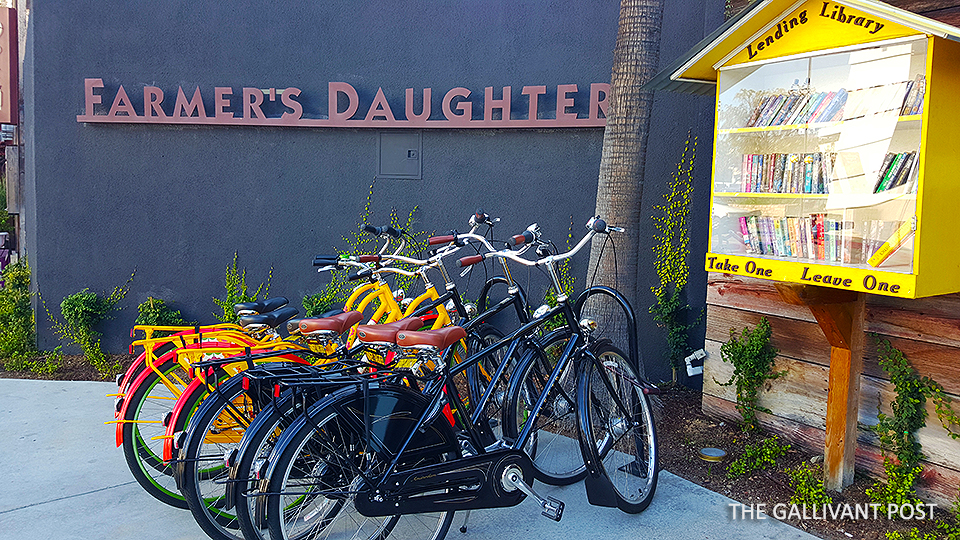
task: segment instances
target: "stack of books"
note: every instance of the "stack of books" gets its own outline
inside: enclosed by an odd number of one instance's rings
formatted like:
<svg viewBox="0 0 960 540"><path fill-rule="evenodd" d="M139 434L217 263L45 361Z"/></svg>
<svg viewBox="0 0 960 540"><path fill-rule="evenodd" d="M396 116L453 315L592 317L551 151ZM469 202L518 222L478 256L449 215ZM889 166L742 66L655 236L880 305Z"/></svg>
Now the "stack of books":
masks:
<svg viewBox="0 0 960 540"><path fill-rule="evenodd" d="M798 217L743 216L739 218L744 245L748 254L807 259L816 261L835 262L847 264L869 264L876 267L888 259L913 234L912 220L897 222L874 220L862 222L860 230L856 230L854 222L835 219L822 212Z"/></svg>
<svg viewBox="0 0 960 540"><path fill-rule="evenodd" d="M900 112L900 116L914 115L922 113L923 107L925 88L925 76L920 73L914 80L907 83L907 90Z"/></svg>
<svg viewBox="0 0 960 540"><path fill-rule="evenodd" d="M831 176L836 154L810 153L794 153L788 154L777 153L773 154L746 154L742 155L741 180L741 192L775 193L820 194L827 193L827 184Z"/></svg>
<svg viewBox="0 0 960 540"><path fill-rule="evenodd" d="M847 91L842 88L836 91L804 93L792 92L767 96L761 99L747 122L746 127L756 127L794 125L823 122L837 121L843 118L843 108L847 99Z"/></svg>
<svg viewBox="0 0 960 540"><path fill-rule="evenodd" d="M884 161L880 169L873 193L879 193L906 184L908 180L912 178L912 171L913 171L917 153L913 152L887 153Z"/></svg>
<svg viewBox="0 0 960 540"><path fill-rule="evenodd" d="M814 214L804 217L740 216L740 224L747 252L753 254L840 262L842 258L842 245L839 232L842 225L840 221L826 218L826 214Z"/></svg>

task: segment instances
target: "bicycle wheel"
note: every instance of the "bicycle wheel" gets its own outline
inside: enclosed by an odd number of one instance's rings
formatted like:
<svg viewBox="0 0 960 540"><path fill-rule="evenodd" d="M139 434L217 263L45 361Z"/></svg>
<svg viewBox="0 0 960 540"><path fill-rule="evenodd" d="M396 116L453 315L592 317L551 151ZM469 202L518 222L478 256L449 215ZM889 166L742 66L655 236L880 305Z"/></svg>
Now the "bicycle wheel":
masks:
<svg viewBox="0 0 960 540"><path fill-rule="evenodd" d="M189 419L187 435L179 454L178 463L179 488L199 526L214 540L243 540L235 510L225 505L228 470L223 458L239 445L246 428L256 415L258 409L242 387L242 376L234 376L218 386L215 391L209 392Z"/></svg>
<svg viewBox="0 0 960 540"><path fill-rule="evenodd" d="M266 405L245 432L238 451L235 464L231 467L229 489L233 490L232 497L238 523L245 540L267 540L270 535L265 523L257 523L254 518L257 499L255 473L257 465L268 458L283 431L302 413L303 400L294 398L287 392L281 398Z"/></svg>
<svg viewBox="0 0 960 540"><path fill-rule="evenodd" d="M653 411L647 395L643 393L640 378L625 354L609 343L599 344L593 352L598 362L586 360L578 379L577 396L581 406L580 419L584 440L590 442L580 446L590 455L584 457L596 464L602 476L609 481L618 498L618 508L629 513L639 513L649 505L655 492L659 472L656 434Z"/></svg>
<svg viewBox="0 0 960 540"><path fill-rule="evenodd" d="M182 389L177 381L189 381L188 373L174 360L167 360L156 366L160 373L173 384L174 388L167 387L157 372L145 373L143 378L131 391L125 399L129 399L123 420L123 449L125 460L138 483L152 496L161 501L176 507L186 509L186 503L176 487L171 466L163 461L163 438L165 431L162 421L166 414L172 411Z"/></svg>
<svg viewBox="0 0 960 540"><path fill-rule="evenodd" d="M473 411L473 404L478 403L490 384L493 376L503 360L506 347L502 347L484 356L477 364L467 369L466 373L469 389L469 399L471 414ZM503 439L502 420L502 409L505 404L511 372L508 366L498 381L494 381L495 387L484 408L484 414L489 424L491 433L495 439ZM469 355L474 354L503 339L503 334L495 327L486 324L482 324L468 336Z"/></svg>
<svg viewBox="0 0 960 540"><path fill-rule="evenodd" d="M570 361L549 392L524 449L532 459L536 480L552 485L568 485L582 480L587 473L577 439L577 413L575 397L576 383L574 363ZM508 405L503 414L504 436L515 441L528 422L529 416L545 387L558 359L569 340L568 334L562 332L549 335L543 345L529 349L518 364L510 385Z"/></svg>
<svg viewBox="0 0 960 540"><path fill-rule="evenodd" d="M404 538L423 540L439 540L444 537L453 519L453 512L445 512L371 518L360 514L354 504L357 490L361 487L363 476L374 479L383 472L389 460L387 448L392 448L402 442L426 405L426 398L407 389L381 387L370 391L370 399L376 402L370 410L377 411L377 416L370 418L369 428L377 445L368 447L365 439L363 394L353 389L338 392L316 403L284 434L271 455L266 500L266 514L271 539L297 540L338 538L365 539ZM402 464L401 468L414 467L456 457L456 438L443 416L424 435L432 450L418 453L417 459ZM442 440L437 441L432 434L437 434Z"/></svg>

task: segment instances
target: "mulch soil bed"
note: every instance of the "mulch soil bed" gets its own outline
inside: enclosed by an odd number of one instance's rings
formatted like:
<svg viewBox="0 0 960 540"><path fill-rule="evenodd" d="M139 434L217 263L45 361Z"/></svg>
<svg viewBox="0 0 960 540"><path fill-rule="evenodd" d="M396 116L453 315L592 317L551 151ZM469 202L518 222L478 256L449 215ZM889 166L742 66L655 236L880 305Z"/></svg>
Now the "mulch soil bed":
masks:
<svg viewBox="0 0 960 540"><path fill-rule="evenodd" d="M746 505L764 504L768 515L776 503L789 505L793 490L785 470L796 467L805 461L815 463L823 460L821 456L794 445L777 460L777 470L762 470L734 479L728 479L726 475L727 465L743 454L746 445L758 443L772 435L763 432L745 433L738 424L705 415L701 411L701 393L680 387L670 390L661 396L664 405L662 417L658 423L658 430L661 468L674 474ZM879 518L854 520L846 519L787 519L783 521L821 538L834 539L884 539L887 531L899 531L905 535L915 526L922 534L934 531L934 520L887 520L881 510ZM830 493L834 505L869 505L871 501L864 492L873 485L874 479L858 474L853 484L839 493ZM701 448L720 448L728 454L721 463L709 463L698 457ZM947 514L938 508L937 517L946 518ZM742 517L738 509L737 518Z"/></svg>

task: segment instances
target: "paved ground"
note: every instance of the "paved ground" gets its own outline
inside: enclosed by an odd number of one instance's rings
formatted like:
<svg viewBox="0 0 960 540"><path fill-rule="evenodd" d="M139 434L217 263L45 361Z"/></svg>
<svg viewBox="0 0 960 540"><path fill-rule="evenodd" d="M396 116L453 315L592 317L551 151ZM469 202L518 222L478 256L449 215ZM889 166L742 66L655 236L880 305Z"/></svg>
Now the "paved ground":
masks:
<svg viewBox="0 0 960 540"><path fill-rule="evenodd" d="M136 484L126 466L121 450L115 447L114 426L102 423L112 417L113 399L103 397L117 388L112 383L43 381L0 379L0 472L0 540L39 540L104 539L169 540L206 538L187 511L171 508L153 499ZM462 519L459 513L447 538L451 540L566 539L656 539L679 538L726 539L811 539L816 538L772 519L749 521L731 520L731 500L667 473L662 473L655 498L649 509L640 515L627 515L618 510L589 506L582 485L554 489L539 485L538 489L567 503L563 519L559 524L539 516L536 506L526 501L515 508L472 512L467 534L457 532Z"/></svg>

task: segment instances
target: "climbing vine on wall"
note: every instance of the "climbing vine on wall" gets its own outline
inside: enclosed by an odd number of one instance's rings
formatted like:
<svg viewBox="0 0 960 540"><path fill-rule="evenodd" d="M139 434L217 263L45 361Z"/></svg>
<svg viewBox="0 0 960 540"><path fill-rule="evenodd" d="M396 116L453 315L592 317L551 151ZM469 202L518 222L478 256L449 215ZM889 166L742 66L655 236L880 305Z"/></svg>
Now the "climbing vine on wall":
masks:
<svg viewBox="0 0 960 540"><path fill-rule="evenodd" d="M688 332L699 323L699 317L692 323L687 323L689 306L686 302L686 289L689 273L688 257L690 236L688 219L693 188L693 172L697 141L696 137L690 138L689 132L686 144L669 186L669 190L664 196L664 203L654 207L658 213L652 217L656 228L654 239L655 267L660 283L651 289L657 301L650 309L655 321L667 330L670 366L675 370L681 366L685 355L689 352Z"/></svg>

